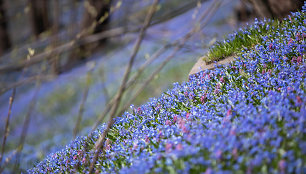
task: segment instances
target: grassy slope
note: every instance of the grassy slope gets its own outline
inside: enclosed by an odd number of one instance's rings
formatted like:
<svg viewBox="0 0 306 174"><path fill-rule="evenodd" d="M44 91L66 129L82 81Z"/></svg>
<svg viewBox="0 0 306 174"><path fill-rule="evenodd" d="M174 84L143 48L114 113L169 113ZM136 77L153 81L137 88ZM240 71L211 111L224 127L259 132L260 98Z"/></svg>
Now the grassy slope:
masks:
<svg viewBox="0 0 306 174"><path fill-rule="evenodd" d="M212 63L212 62L220 60L229 56L236 55L240 56L241 55L241 51L245 49L254 49L254 46L259 44L263 42L265 37L274 37L275 33L274 29L279 28L295 25L294 21L286 20L280 22L279 20L264 20L263 24L262 22L261 24L263 25L255 25L261 22L256 19L255 20L254 25L251 26L246 29L241 29L237 32L233 34L229 35L227 39L222 42L218 42L213 46L210 49L204 61L208 63ZM282 30L280 34L284 34Z"/></svg>
<svg viewBox="0 0 306 174"><path fill-rule="evenodd" d="M240 55L231 65L200 73L198 78L192 77L189 83L176 84L159 98L154 99L117 119L116 123L108 135L107 143L104 148L106 155L101 155L96 165L96 171L100 172L145 173L143 172L162 173L236 172L241 173L252 172L259 173L301 173L306 170L305 133L306 128L305 53L305 13L296 13L290 18L281 23L268 21L264 22L258 21L247 30L239 31L223 44L217 44L210 53L219 58L229 54L236 54ZM80 137L59 152L51 155L28 172L83 172L89 169L90 158L93 152L94 143L103 130L104 124L97 131L86 137ZM263 33L256 36L252 33Z"/></svg>

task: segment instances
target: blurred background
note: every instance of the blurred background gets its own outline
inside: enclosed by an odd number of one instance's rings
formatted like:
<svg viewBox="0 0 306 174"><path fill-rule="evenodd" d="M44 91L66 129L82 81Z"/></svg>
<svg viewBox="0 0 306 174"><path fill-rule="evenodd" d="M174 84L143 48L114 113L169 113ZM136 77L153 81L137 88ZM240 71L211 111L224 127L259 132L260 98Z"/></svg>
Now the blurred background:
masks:
<svg viewBox="0 0 306 174"><path fill-rule="evenodd" d="M132 55L136 55L129 78L116 114L121 115L132 104L138 106L153 97L157 97L175 82L187 81L189 72L196 60L207 52L209 47L217 41L222 41L226 35L244 26L255 18L276 18L280 19L301 8L303 1L297 0L160 0L156 6L156 10L146 29L142 40L140 36L147 15L154 5L152 0L4 0L0 0L0 144L0 172L9 173L14 170L23 171L31 167L51 153L60 150L77 136L86 135L100 123L106 121L108 117L107 112L112 103L121 83L127 65ZM139 50L134 49L136 40L141 40Z"/></svg>

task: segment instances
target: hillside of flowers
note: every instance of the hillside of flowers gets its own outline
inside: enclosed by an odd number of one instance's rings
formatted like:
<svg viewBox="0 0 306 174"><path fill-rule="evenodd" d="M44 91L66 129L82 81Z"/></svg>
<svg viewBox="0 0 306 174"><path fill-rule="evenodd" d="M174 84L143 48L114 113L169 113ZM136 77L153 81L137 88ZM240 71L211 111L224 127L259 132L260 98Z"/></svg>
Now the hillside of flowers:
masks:
<svg viewBox="0 0 306 174"><path fill-rule="evenodd" d="M250 47L244 47L231 64L217 67L213 70L205 70L196 75L190 77L190 81L180 84L176 83L173 88L165 92L158 98L153 98L145 104L138 107L131 106L132 111L116 118L115 123L108 134L104 148L100 150L100 155L94 169L96 173L199 173L203 172L207 174L218 173L306 173L306 76L305 45L306 33L305 4L303 11L294 13L278 25L269 25L270 21L257 21L242 31L245 35L251 30L256 30L260 33L263 28L270 32L260 38L261 42ZM79 137L69 144L62 151L52 154L33 168L28 170L29 173L87 173L95 152L95 143L107 125L102 124L96 131L85 137ZM241 35L233 33L226 42L230 42Z"/></svg>

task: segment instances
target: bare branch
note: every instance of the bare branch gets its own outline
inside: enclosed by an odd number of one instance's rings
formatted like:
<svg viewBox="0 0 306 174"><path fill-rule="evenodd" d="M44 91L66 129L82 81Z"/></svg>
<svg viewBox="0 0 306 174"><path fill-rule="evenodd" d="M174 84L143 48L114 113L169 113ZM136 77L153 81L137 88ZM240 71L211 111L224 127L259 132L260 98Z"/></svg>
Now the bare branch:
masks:
<svg viewBox="0 0 306 174"><path fill-rule="evenodd" d="M139 26L136 27L132 26L130 27L119 27L104 31L96 34L92 34L88 36L82 37L80 35L75 38L74 40L70 41L52 49L48 50L45 51L32 57L32 59L26 63L28 61L16 62L8 65L0 66L0 74L3 73L7 73L12 72L19 71L25 67L31 66L35 64L39 63L46 59L46 57L50 56L52 54L59 54L77 47L81 45L83 45L96 42L105 39L105 38L116 37L126 33L140 32L141 27ZM166 14L162 16L157 20L154 21L148 26L152 26L166 21L186 11L191 8L194 3L192 2L193 3L189 3L182 7ZM47 59L52 59L54 57L50 57ZM200 2L204 1L206 0L200 0L202 1ZM87 33L85 32L81 31L83 32L81 33Z"/></svg>
<svg viewBox="0 0 306 174"><path fill-rule="evenodd" d="M7 138L9 133L9 124L12 108L12 107L14 100L16 92L16 88L14 88L12 92L12 94L10 98L9 99L9 108L8 113L6 119L5 129L3 138L1 151L0 158L0 169L1 167L2 161L5 149L6 141Z"/></svg>
<svg viewBox="0 0 306 174"><path fill-rule="evenodd" d="M84 92L81 103L79 109L79 111L76 124L75 123L75 127L73 131L73 135L74 139L75 139L79 131L80 123L81 123L84 110L84 106L88 96L90 84L90 81L93 69L90 69L88 73L87 72L86 80L86 84Z"/></svg>
<svg viewBox="0 0 306 174"><path fill-rule="evenodd" d="M171 55L166 58L163 62L150 76L142 85L136 92L131 99L127 102L126 103L122 109L120 110L119 115L123 114L123 113L132 103L139 95L147 86L154 78L164 67L175 55L180 49L183 45L184 44L181 44L173 51Z"/></svg>
<svg viewBox="0 0 306 174"><path fill-rule="evenodd" d="M24 145L27 134L28 128L29 126L32 113L36 105L38 94L40 90L41 84L40 78L39 77L36 83L36 89L34 93L34 95L31 101L30 102L28 112L26 113L25 120L23 125L21 134L19 142L17 149L17 151L15 163L14 171L18 171L19 170L20 160L20 153L22 152Z"/></svg>
<svg viewBox="0 0 306 174"><path fill-rule="evenodd" d="M179 42L174 42L176 43L165 45L165 46L161 48L152 55L137 71L128 81L124 87L124 90L126 90L130 88L131 86L135 81L142 73L147 66L149 65L163 53L170 47L173 46ZM103 120L108 113L115 100L117 100L119 92L118 90L117 92L114 96L107 104L101 115L100 115L92 128L92 131L94 131Z"/></svg>
<svg viewBox="0 0 306 174"><path fill-rule="evenodd" d="M124 87L125 90L129 88L141 74L147 66L151 63L157 58L165 51L170 47L178 45L180 45L181 40L179 38L178 40L172 43L173 44L168 44L161 48L157 51L141 66L133 77L131 77L131 78ZM118 95L119 90L115 95L107 104L101 115L100 115L92 128L91 132L92 130L93 132L104 119L109 112L114 103L115 99L116 101L118 97ZM205 24L200 26L203 27L207 24L209 19L210 19L212 14L211 11L213 10L215 11L220 4L220 3L216 2L218 3L213 3L211 8L207 8L210 10L207 10L204 12L199 20L200 21L202 21L207 16L206 21L202 22ZM190 31L190 32L186 34L183 38L190 37L195 31L196 30L200 29L199 26L195 25Z"/></svg>
<svg viewBox="0 0 306 174"><path fill-rule="evenodd" d="M7 86L8 87L2 87L4 88L0 89L0 96L6 92L10 90L21 86L24 85L31 83L38 80L38 79L42 81L48 81L53 79L56 77L53 75L34 75L36 76L32 76L22 80L18 81Z"/></svg>
<svg viewBox="0 0 306 174"><path fill-rule="evenodd" d="M0 167L0 173L2 173L6 165L7 166L9 164L13 157L17 154L17 150L14 150L12 154L6 158L2 167Z"/></svg>
<svg viewBox="0 0 306 174"><path fill-rule="evenodd" d="M115 101L115 103L112 108L110 112L110 118L106 128L103 133L99 138L97 142L96 143L95 154L92 162L90 166L89 173L93 173L94 167L98 158L99 152L102 147L104 144L106 135L112 126L114 122L113 120L115 116L117 109L118 105L119 106L122 95L124 92L124 87L127 81L136 56L140 47L140 46L145 34L145 32L150 23L154 13L155 13L157 5L159 2L159 0L154 0L154 2L147 15L145 20L144 25L140 32L140 33L136 42L127 68L124 75L121 86L120 85L118 97Z"/></svg>

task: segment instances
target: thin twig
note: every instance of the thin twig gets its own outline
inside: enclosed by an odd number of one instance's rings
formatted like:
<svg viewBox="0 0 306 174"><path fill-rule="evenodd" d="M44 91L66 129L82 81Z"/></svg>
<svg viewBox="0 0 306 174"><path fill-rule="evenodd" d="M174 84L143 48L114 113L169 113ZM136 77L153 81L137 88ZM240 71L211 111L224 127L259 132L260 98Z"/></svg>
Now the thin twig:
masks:
<svg viewBox="0 0 306 174"><path fill-rule="evenodd" d="M130 106L139 95L153 79L164 67L175 55L184 45L188 39L192 36L192 34L197 32L200 29L196 26L183 38L182 43L177 46L171 55L166 58L163 62L150 76L142 85L131 98L123 107L120 111L118 115L122 115L125 110ZM204 27L208 22L211 17L217 9L219 7L220 3L217 2L217 3L212 4L212 7L208 10L201 16L200 21L201 21L205 16L207 20L202 24L200 28Z"/></svg>
<svg viewBox="0 0 306 174"><path fill-rule="evenodd" d="M6 167L15 155L16 155L17 151L18 150L14 150L11 155L6 158L2 167L0 167L0 174L2 173L5 167L5 165Z"/></svg>
<svg viewBox="0 0 306 174"><path fill-rule="evenodd" d="M179 45L173 52L171 55L166 58L163 62L150 76L142 85L136 92L133 96L124 106L120 111L118 115L121 115L131 104L139 95L147 86L154 78L164 67L175 55L180 49L184 45Z"/></svg>
<svg viewBox="0 0 306 174"><path fill-rule="evenodd" d="M35 89L36 89L34 93L33 97L30 102L28 111L25 117L25 120L23 125L21 134L20 139L18 144L16 157L14 170L15 172L19 170L20 160L21 157L20 156L24 146L25 140L26 138L29 125L32 113L36 105L38 94L40 90L41 85L41 81L40 78L38 78Z"/></svg>
<svg viewBox="0 0 306 174"><path fill-rule="evenodd" d="M93 68L92 70L91 68L87 74L86 79L86 84L84 92L81 103L79 109L79 111L76 124L73 131L73 135L74 139L75 139L79 131L80 123L81 123L84 110L85 103L87 99L89 91L90 84L92 72Z"/></svg>
<svg viewBox="0 0 306 174"><path fill-rule="evenodd" d="M12 105L16 94L16 90L17 86L13 88L13 93L11 98L10 99L9 113L6 121L6 128L5 132L6 132L4 136L5 136L3 142L3 147L2 152L3 154L1 156L4 154L4 150L5 142L9 132L9 116L11 113ZM5 162L5 165L2 166L2 169L0 166L0 174L3 171L7 163L9 163L12 158L11 156L11 158L7 158ZM21 73L20 76L20 78L23 78L24 75L27 69L28 68L24 68ZM26 63L30 60L31 56L34 56L30 53L29 53L27 58L27 62ZM18 155L18 151L17 149L14 153L15 156L16 152ZM1 161L0 159L0 165L1 163L2 159Z"/></svg>
<svg viewBox="0 0 306 174"><path fill-rule="evenodd" d="M8 85L8 86L1 89L0 90L0 96L10 90L21 86L24 85L31 83L38 80L39 78L42 81L48 81L53 79L56 77L53 75L34 75L36 76L32 76L27 78L13 83Z"/></svg>
<svg viewBox="0 0 306 174"><path fill-rule="evenodd" d="M135 80L141 75L145 68L149 65L163 53L170 47L178 43L176 42L172 44L168 44L163 47L157 51L142 65L141 66L137 71L128 81L124 87L124 90L126 90L130 88L133 83L134 85ZM92 128L92 131L96 130L96 129L100 123L104 120L105 117L108 113L115 100L117 100L119 92L118 90L117 92L114 96L107 104L101 115L100 115Z"/></svg>
<svg viewBox="0 0 306 174"><path fill-rule="evenodd" d="M110 99L108 88L107 90L106 78L104 67L102 64L98 71L99 76L100 78L99 77L102 87L102 88L104 99L106 102L109 101L109 97Z"/></svg>
<svg viewBox="0 0 306 174"><path fill-rule="evenodd" d="M9 99L9 108L8 113L6 119L5 129L3 138L1 151L0 158L0 169L1 167L2 161L5 149L6 141L7 138L9 133L9 124L12 108L13 103L15 98L16 90L16 88L14 88L12 92L12 94L10 98Z"/></svg>
<svg viewBox="0 0 306 174"><path fill-rule="evenodd" d="M37 55L32 57L31 60L27 61L19 62L18 63L14 62L13 64L0 67L0 73L6 73L11 72L18 71L28 66L32 66L33 65L41 62L45 60L53 59L57 59L57 57L48 57L53 54L57 55L63 52L70 50L79 46L99 41L104 39L110 37L118 36L127 32L127 30L122 27L119 27L95 34L91 33L93 28L97 25L101 23L100 19L99 18L98 22L93 22L93 24L88 27L84 29L71 41L49 50L47 50ZM115 10L120 8L120 6L116 6L112 9L111 13L113 13ZM138 28L136 28L131 32L137 31ZM57 34L52 37L57 38ZM107 13L108 16L111 15Z"/></svg>
<svg viewBox="0 0 306 174"><path fill-rule="evenodd" d="M144 25L140 32L137 40L134 47L128 66L126 70L123 78L122 83L119 89L119 96L115 102L110 112L110 118L107 126L103 133L99 138L95 146L95 154L92 162L90 166L89 173L93 173L94 167L98 158L99 152L102 147L104 144L106 135L112 126L114 122L113 119L114 121L115 114L118 108L117 107L119 106L122 95L124 92L124 87L127 81L136 56L139 50L140 46L145 34L145 32L150 23L154 13L155 13L157 5L159 2L159 0L154 0L153 4L148 13L145 20Z"/></svg>
<svg viewBox="0 0 306 174"><path fill-rule="evenodd" d="M193 33L197 32L200 28L197 26L196 26L183 38L182 42L175 50L163 63L154 73L155 74L151 76L142 87L143 88L150 82L155 75L156 74L163 68L170 59L174 57L175 53L183 46L183 42L184 43L191 37ZM103 144L104 144L105 138L107 134L114 122L113 116L112 114L115 114L116 110L114 113L112 112L111 112L109 121L106 128L103 133L102 136L99 137L99 139L96 144L96 148L94 160L94 163L96 162L99 152ZM201 18L200 21L208 14L206 13L204 13ZM93 163L92 163L90 169L91 169L90 172L92 172L94 166L92 165ZM205 22L205 26L207 24L208 20ZM112 107L112 111L114 111L113 109ZM98 145L97 147L97 143L99 143ZM104 152L102 149L102 153ZM136 93L135 97L137 95ZM115 105L117 103L116 101ZM218 6L217 4L216 6Z"/></svg>
<svg viewBox="0 0 306 174"><path fill-rule="evenodd" d="M181 41L181 39L179 39L177 40L171 44L168 44L163 47L154 53L137 71L136 74L132 77L131 78L124 87L124 89L128 89L142 73L145 68L157 58L165 51L170 47L179 45ZM117 100L119 91L117 91L117 92L112 99L108 102L100 116L99 116L97 120L92 128L91 132L93 132L101 123L105 118L109 112L114 103L115 100ZM199 20L200 21L202 21L204 17L207 17L208 15L210 16L206 19L210 19L211 14L210 13L209 15L210 10L215 9L217 8L209 8L209 10L206 10L203 14ZM194 26L192 30L183 37L183 38L188 37L192 32L193 34L195 29L199 29L199 27L198 26ZM208 23L208 20L204 21L205 25ZM214 5L214 4L215 3L211 4ZM204 27L203 24L202 27Z"/></svg>
<svg viewBox="0 0 306 174"><path fill-rule="evenodd" d="M27 63L25 61L16 63L16 62L13 63L8 65L0 66L0 74L2 73L6 73L18 71L22 69L27 66L31 66L38 63L42 62L47 57L52 54L59 54L65 51L67 51L75 48L79 46L96 42L102 40L106 38L115 37L119 36L123 34L130 33L139 32L141 28L140 26L132 26L130 27L119 27L107 30L96 34L92 34L88 36L80 38L80 36L79 36L74 40L68 42L58 46L55 48L48 50L45 51L35 56ZM168 12L170 13L164 15L164 16L160 17L160 20L157 20L151 23L150 26L153 26L166 21L174 17L172 12ZM185 10L179 9L175 9L179 12L175 12L177 13L181 12L185 12ZM203 1L205 0L200 0Z"/></svg>
<svg viewBox="0 0 306 174"><path fill-rule="evenodd" d="M118 36L127 32L133 32L131 31L126 31L126 29L122 27L117 27L119 28L112 29L96 34L90 35L90 39L86 37L87 38L83 38L70 41L59 46L53 49L50 49L43 52L32 57L30 61L25 61L16 63L9 65L7 65L0 67L0 73L7 73L11 72L18 71L26 67L39 63L43 61L52 54L59 54L63 52L77 47L88 43L92 43L109 37L113 37ZM137 31L137 28L132 31Z"/></svg>

